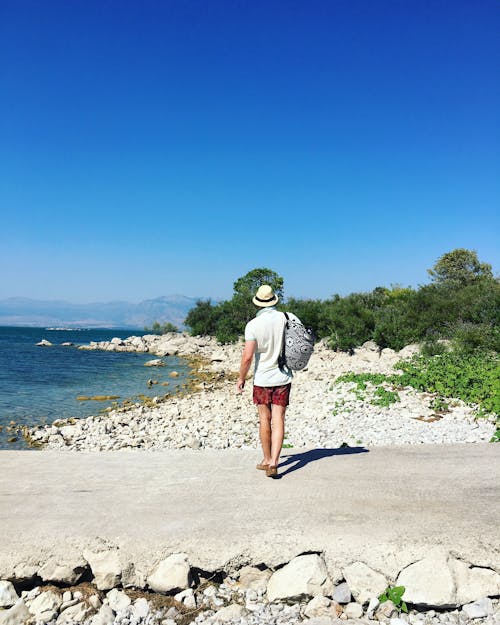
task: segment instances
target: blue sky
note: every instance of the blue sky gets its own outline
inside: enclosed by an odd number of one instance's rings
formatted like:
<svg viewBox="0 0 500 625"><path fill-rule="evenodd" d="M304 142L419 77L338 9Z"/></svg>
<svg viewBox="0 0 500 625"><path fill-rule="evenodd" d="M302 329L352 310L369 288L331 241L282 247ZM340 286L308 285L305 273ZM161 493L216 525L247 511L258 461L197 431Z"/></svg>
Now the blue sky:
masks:
<svg viewBox="0 0 500 625"><path fill-rule="evenodd" d="M397 283L415 286L428 281L426 271L443 253L458 247L473 249L498 272L500 268L499 223L500 190L499 119L500 13L497 0L285 0L166 0L162 1L88 0L3 0L0 9L0 272L0 297L21 296L76 301L138 300L171 293L218 298L230 297L234 280L254 267L270 267L284 277L287 296L322 297Z"/></svg>

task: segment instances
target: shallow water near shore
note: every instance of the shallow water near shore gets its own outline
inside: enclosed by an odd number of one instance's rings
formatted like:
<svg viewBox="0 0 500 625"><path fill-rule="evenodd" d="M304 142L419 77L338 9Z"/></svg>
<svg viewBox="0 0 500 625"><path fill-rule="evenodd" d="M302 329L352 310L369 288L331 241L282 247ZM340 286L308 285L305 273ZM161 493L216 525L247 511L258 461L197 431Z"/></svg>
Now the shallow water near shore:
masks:
<svg viewBox="0 0 500 625"><path fill-rule="evenodd" d="M144 367L144 363L156 357L151 354L144 354L79 350L77 346L94 341L105 341L115 337L124 338L134 334L139 336L145 333L128 329L51 330L44 328L0 327L0 433L0 449L28 448L20 433L7 430L11 421L21 425L33 425L51 422L59 418L90 416L111 405L113 400L97 401L78 401L76 397L109 396L120 396L114 401L121 402L128 398L136 398L141 394L152 397L175 392L187 379L189 368L184 360L174 357L163 357L166 367ZM50 347L40 347L35 344L44 338L54 344ZM176 379L168 376L174 369L180 374ZM148 379L158 380L158 384L148 387ZM75 346L61 346L62 342L71 342ZM8 442L12 437L18 437L16 442Z"/></svg>

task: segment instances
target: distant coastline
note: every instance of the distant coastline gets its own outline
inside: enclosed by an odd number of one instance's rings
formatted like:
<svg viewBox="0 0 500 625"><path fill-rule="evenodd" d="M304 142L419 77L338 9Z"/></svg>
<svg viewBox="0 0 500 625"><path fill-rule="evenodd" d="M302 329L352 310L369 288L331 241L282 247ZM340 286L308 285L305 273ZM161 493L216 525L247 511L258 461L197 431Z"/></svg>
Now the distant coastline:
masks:
<svg viewBox="0 0 500 625"><path fill-rule="evenodd" d="M200 298L175 294L134 303L125 301L99 302L79 304L58 300L39 300L17 297L0 300L0 325L5 327L76 328L103 329L108 328L134 330L150 325L155 321L172 323L182 329L187 314Z"/></svg>

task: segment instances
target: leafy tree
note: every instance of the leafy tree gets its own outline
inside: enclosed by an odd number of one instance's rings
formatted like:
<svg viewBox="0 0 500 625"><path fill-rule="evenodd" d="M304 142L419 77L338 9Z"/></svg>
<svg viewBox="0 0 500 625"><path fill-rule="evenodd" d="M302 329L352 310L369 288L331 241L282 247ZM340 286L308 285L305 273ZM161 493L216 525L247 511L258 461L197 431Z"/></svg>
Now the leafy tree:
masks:
<svg viewBox="0 0 500 625"><path fill-rule="evenodd" d="M436 284L446 284L452 286L466 286L474 283L480 279L486 278L492 279L493 277L491 264L485 263L480 263L476 252L462 248L458 248L441 256L435 264L433 268L428 270L428 272Z"/></svg>
<svg viewBox="0 0 500 625"><path fill-rule="evenodd" d="M234 292L234 296L240 296L249 298L251 300L259 287L265 284L270 285L273 289L274 293L281 299L283 299L283 293L284 279L271 269L265 268L257 268L250 271L242 277L235 281L233 286Z"/></svg>
<svg viewBox="0 0 500 625"><path fill-rule="evenodd" d="M212 305L210 300L197 302L196 306L187 315L185 323L194 335L200 334L215 335L220 342L224 343L235 342L243 334L246 323L255 315L256 309L251 300L259 287L263 284L269 284L281 299L283 295L283 278L269 268L255 268L234 282L233 287L234 291L232 299Z"/></svg>
<svg viewBox="0 0 500 625"><path fill-rule="evenodd" d="M216 312L217 308L213 306L210 299L206 300L201 300L197 301L195 306L189 311L184 323L188 328L189 326L192 335L214 335L216 326Z"/></svg>

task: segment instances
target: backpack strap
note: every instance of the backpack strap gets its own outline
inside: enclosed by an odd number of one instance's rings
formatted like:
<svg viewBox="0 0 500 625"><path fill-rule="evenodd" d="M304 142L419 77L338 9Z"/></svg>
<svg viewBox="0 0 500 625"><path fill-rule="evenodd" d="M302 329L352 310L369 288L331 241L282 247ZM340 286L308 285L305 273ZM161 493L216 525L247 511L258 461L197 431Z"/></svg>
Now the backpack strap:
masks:
<svg viewBox="0 0 500 625"><path fill-rule="evenodd" d="M285 320L285 325L283 330L282 345L281 351L280 355L278 359L278 365L280 370L284 372L284 367L286 367L285 346L286 348L285 338L286 330L289 326L289 317L287 313L288 312L284 312Z"/></svg>

